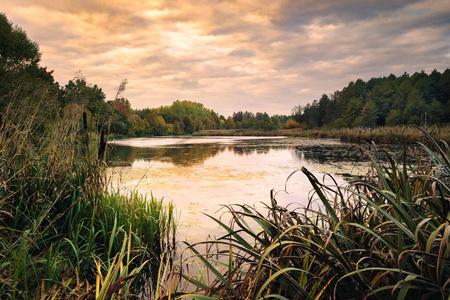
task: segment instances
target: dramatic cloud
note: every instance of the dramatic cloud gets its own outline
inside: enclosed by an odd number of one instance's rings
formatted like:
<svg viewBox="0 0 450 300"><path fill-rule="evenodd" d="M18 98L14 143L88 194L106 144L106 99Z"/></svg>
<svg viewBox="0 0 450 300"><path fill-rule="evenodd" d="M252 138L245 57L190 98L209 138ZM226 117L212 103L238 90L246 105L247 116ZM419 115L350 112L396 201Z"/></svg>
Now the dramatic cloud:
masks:
<svg viewBox="0 0 450 300"><path fill-rule="evenodd" d="M55 71L55 77L63 86L80 69L89 82L102 86L108 97L112 98L119 83L126 77L129 83L125 95L135 108L155 107L170 104L176 99L197 101L226 116L237 110L265 111L271 114L289 114L295 105L304 104L346 86L349 81L360 78L367 80L372 77L434 70L443 71L450 66L450 7L445 0L360 1L356 0L339 1L287 0L274 1L262 0L179 0L153 1L97 0L85 1L15 0L2 4L2 10L11 21L24 29L32 40L38 43L43 54L42 64Z"/></svg>
<svg viewBox="0 0 450 300"><path fill-rule="evenodd" d="M255 52L253 50L240 48L241 49L235 49L231 52L229 54L230 56L247 57L251 57L255 56Z"/></svg>

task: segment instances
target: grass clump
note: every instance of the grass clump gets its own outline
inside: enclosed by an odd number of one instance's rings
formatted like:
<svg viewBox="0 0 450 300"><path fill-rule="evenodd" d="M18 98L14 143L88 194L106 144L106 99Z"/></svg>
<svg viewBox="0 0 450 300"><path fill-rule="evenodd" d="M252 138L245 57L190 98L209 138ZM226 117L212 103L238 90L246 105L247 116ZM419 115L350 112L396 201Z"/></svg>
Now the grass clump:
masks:
<svg viewBox="0 0 450 300"><path fill-rule="evenodd" d="M367 154L372 161L372 168L364 180L354 182L347 186L325 185L304 167L301 171L311 183L313 192L307 206L294 210L278 206L274 194L270 205L266 205L265 213L247 205L231 205L226 207L233 220L229 226L218 219L212 218L228 233L218 239L188 245L194 255L203 265L196 277L180 274L194 286L195 291L182 297L201 299L413 299L448 299L450 295L450 173L449 148L444 142L441 147L430 138L430 148L422 144L409 150L416 158L415 163L408 163L405 151L402 159L397 162L387 153L372 147ZM381 155L388 159L384 164L380 159Z"/></svg>
<svg viewBox="0 0 450 300"><path fill-rule="evenodd" d="M165 206L162 202L153 198L149 201L137 194L126 196L105 192L105 142L104 132L100 135L87 131L86 116L82 122L83 108L75 104L67 107L62 111L49 111L50 118L34 118L35 114L29 112L38 111L44 113L37 108L24 107L20 110L9 108L1 115L0 128L0 292L2 298L17 299L55 298L92 299L105 299L113 297L129 297L143 292L142 275L158 267L162 249L175 232L173 205Z"/></svg>

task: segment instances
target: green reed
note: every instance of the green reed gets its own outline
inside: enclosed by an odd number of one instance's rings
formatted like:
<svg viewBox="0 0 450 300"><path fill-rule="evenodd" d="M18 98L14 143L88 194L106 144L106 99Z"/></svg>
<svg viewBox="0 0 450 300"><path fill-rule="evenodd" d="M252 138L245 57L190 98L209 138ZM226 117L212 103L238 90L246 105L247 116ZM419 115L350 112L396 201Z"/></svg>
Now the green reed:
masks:
<svg viewBox="0 0 450 300"><path fill-rule="evenodd" d="M2 298L17 299L27 299L46 298L103 299L120 296L127 297L140 291L141 287L133 283L147 265L148 260L159 261L162 241L166 241L174 235L176 225L172 204L167 206L153 198L149 202L140 195L122 196L106 192L104 186L106 165L103 159L106 142L104 137L87 131L81 117L83 109L76 105L71 105L44 124L32 113L36 108L24 107L23 111L9 109L2 114L0 128L0 292Z"/></svg>
<svg viewBox="0 0 450 300"><path fill-rule="evenodd" d="M229 233L217 239L188 245L193 254L203 266L198 276L194 277L181 273L182 277L194 286L194 291L182 297L198 299L374 299L384 298L409 299L447 299L450 295L450 224L450 175L449 150L447 144L438 145L428 134L430 148L422 144L405 151L402 159L395 161L390 154L379 150L374 145L365 153L372 159L372 167L365 179L345 186L324 184L305 168L300 169L311 184L313 193L307 206L292 210L277 205L276 196L272 196L270 205L266 205L264 212L247 205L228 205L227 209L233 219L230 225L224 224L220 219L212 218ZM417 158L411 165L406 158L407 151Z"/></svg>
<svg viewBox="0 0 450 300"><path fill-rule="evenodd" d="M141 241L150 247L155 247L154 251L159 252L167 244L173 243L177 224L175 217L174 207L172 202L166 203L162 200L157 199L152 196L148 199L144 196L136 192L129 195L123 195L114 192L110 193L104 193L101 197L101 201L103 209L102 213L104 217L111 225L116 217L119 224L129 224L134 229L134 233L139 236Z"/></svg>

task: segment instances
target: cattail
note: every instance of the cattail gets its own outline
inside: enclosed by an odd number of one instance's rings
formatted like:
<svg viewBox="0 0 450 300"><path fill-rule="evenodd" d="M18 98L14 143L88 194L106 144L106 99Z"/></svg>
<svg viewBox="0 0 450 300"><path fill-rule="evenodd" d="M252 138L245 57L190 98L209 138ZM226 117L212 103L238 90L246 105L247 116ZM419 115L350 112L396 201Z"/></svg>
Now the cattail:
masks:
<svg viewBox="0 0 450 300"><path fill-rule="evenodd" d="M83 123L85 134L85 139L86 147L89 148L89 143L88 130L87 117L86 112L83 112Z"/></svg>
<svg viewBox="0 0 450 300"><path fill-rule="evenodd" d="M99 160L103 159L106 148L105 131L106 130L102 129L101 132L100 142L98 152L98 158Z"/></svg>

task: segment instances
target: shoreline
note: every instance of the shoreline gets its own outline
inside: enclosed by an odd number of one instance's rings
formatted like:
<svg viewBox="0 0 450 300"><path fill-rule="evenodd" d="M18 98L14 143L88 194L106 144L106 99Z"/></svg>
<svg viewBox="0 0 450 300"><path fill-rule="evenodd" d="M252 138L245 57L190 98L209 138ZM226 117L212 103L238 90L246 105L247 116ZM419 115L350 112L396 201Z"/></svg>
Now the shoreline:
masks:
<svg viewBox="0 0 450 300"><path fill-rule="evenodd" d="M170 137L191 136L195 137L206 136L247 136L270 137L299 137L319 139L338 139L342 142L355 143L357 144L362 143L389 144L411 145L418 142L429 145L429 140L424 133L425 129L414 126L398 126L386 127L374 128L346 128L338 129L334 128L326 129L307 129L301 128L268 130L268 131L257 129L222 129L200 130L192 134L155 136L151 135L139 136L111 135L107 137L109 141L133 138ZM444 142L450 145L450 125L438 126L433 125L426 128L426 133L438 143Z"/></svg>
<svg viewBox="0 0 450 300"><path fill-rule="evenodd" d="M267 131L251 129L230 129L202 130L194 133L192 136L284 136L314 138L332 138L341 140L342 142L359 143L369 143L374 142L377 144L411 144L418 142L427 143L427 139L423 131L416 127L406 126L397 126L395 127L362 128L326 129L303 129L299 128L291 129L280 129ZM441 127L433 126L427 128L427 133L437 141L443 141L450 145L450 126Z"/></svg>

